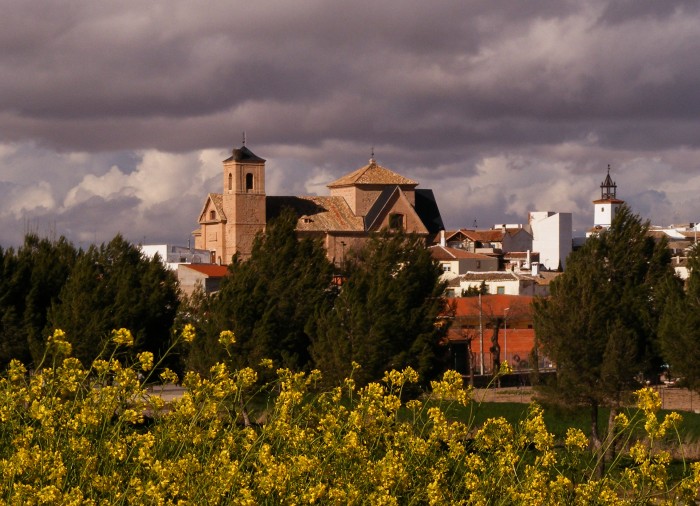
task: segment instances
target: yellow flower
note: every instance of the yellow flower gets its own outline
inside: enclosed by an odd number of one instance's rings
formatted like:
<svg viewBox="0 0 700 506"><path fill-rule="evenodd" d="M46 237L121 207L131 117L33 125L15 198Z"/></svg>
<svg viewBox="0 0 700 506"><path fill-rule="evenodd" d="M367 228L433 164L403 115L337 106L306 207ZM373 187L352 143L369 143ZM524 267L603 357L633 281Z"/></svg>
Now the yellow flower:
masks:
<svg viewBox="0 0 700 506"><path fill-rule="evenodd" d="M64 355L70 355L72 348L71 344L65 339L65 332L60 329L55 329L53 334L48 337L48 346L54 353Z"/></svg>
<svg viewBox="0 0 700 506"><path fill-rule="evenodd" d="M120 330L112 330L112 340L115 344L123 346L131 347L134 343L134 339L132 334L130 330L123 328L118 329Z"/></svg>
<svg viewBox="0 0 700 506"><path fill-rule="evenodd" d="M17 382L25 378L27 371L25 366L18 360L12 359L9 364L7 372L8 374L8 378L13 382Z"/></svg>
<svg viewBox="0 0 700 506"><path fill-rule="evenodd" d="M615 428L616 427L620 429L626 429L629 424L629 420L625 413L619 413L615 416L614 421Z"/></svg>
<svg viewBox="0 0 700 506"><path fill-rule="evenodd" d="M92 365L93 369L97 372L98 376L104 374L109 371L110 363L103 359L97 359L95 360L94 360Z"/></svg>
<svg viewBox="0 0 700 506"><path fill-rule="evenodd" d="M236 343L236 339L234 333L229 330L225 330L220 333L219 339L219 343L223 345L223 346L227 346L232 345Z"/></svg>
<svg viewBox="0 0 700 506"><path fill-rule="evenodd" d="M579 429L571 427L567 429L566 438L565 444L567 448L574 450L582 451L586 449L588 445L588 439L584 433Z"/></svg>
<svg viewBox="0 0 700 506"><path fill-rule="evenodd" d="M195 334L195 329L193 325L189 323L187 323L184 327L181 334L182 339L186 342L189 343L193 342L195 338L196 332Z"/></svg>
<svg viewBox="0 0 700 506"><path fill-rule="evenodd" d="M272 369L274 366L274 365L272 360L268 358L265 358L260 361L259 365L264 368L268 369Z"/></svg>
<svg viewBox="0 0 700 506"><path fill-rule="evenodd" d="M154 361L153 353L146 351L138 354L138 359L140 363L142 371L148 371L152 369Z"/></svg>
<svg viewBox="0 0 700 506"><path fill-rule="evenodd" d="M505 361L501 362L498 374L500 375L504 375L511 374L513 371L511 366L506 359Z"/></svg>
<svg viewBox="0 0 700 506"><path fill-rule="evenodd" d="M178 381L178 377L176 373L168 368L165 368L165 369L160 375L161 380L165 383L171 383L176 384Z"/></svg>
<svg viewBox="0 0 700 506"><path fill-rule="evenodd" d="M637 399L637 404L639 408L647 413L656 413L661 407L661 401L659 393L649 387L645 387L635 392Z"/></svg>

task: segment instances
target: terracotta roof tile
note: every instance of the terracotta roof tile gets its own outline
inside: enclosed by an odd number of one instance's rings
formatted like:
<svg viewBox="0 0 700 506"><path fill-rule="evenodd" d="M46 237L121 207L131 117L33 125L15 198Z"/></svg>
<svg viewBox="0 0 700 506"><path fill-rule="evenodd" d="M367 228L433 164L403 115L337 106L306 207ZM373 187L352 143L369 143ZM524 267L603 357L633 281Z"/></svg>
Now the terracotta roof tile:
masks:
<svg viewBox="0 0 700 506"><path fill-rule="evenodd" d="M481 307L479 304L479 297L460 297L448 299L448 307L455 317L474 316L479 316L480 309L484 314L502 315L508 308L508 314L513 317L526 318L532 314L532 302L535 297L520 295L485 295L481 296Z"/></svg>
<svg viewBox="0 0 700 506"><path fill-rule="evenodd" d="M501 228L497 230L464 230L463 233L470 239L474 241L487 242L502 242L504 236L504 232Z"/></svg>
<svg viewBox="0 0 700 506"><path fill-rule="evenodd" d="M492 257L485 255L471 252L457 248L445 247L436 245L430 247L431 256L436 260L446 260L469 259L491 259Z"/></svg>
<svg viewBox="0 0 700 506"><path fill-rule="evenodd" d="M228 273L228 267L224 265L212 264L180 264L179 267L191 269L201 273L209 277L225 277Z"/></svg>
<svg viewBox="0 0 700 506"><path fill-rule="evenodd" d="M491 271L489 272L468 272L461 276L461 279L465 281L484 281L488 282L495 281L514 281L519 279L512 271Z"/></svg>
<svg viewBox="0 0 700 506"><path fill-rule="evenodd" d="M269 196L266 198L267 216L268 220L280 214L284 208L292 208L298 217L297 230L305 232L364 232L364 221L362 217L355 216L343 197L311 196L296 197L288 196Z"/></svg>
<svg viewBox="0 0 700 506"><path fill-rule="evenodd" d="M227 219L223 209L223 195L215 193L209 193L200 214L199 223L210 221L204 214L209 198L213 204L216 211L217 216L216 221L226 221Z"/></svg>
<svg viewBox="0 0 700 506"><path fill-rule="evenodd" d="M328 184L329 188L357 185L362 184L373 185L378 184L385 185L389 184L394 185L412 185L416 186L418 183L394 172L371 161L369 164Z"/></svg>

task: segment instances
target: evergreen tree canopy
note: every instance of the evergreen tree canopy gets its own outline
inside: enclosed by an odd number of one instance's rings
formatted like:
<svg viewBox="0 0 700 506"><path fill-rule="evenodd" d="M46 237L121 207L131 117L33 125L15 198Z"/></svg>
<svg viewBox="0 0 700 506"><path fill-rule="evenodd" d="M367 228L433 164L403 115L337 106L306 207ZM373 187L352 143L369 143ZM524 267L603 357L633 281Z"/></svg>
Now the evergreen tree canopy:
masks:
<svg viewBox="0 0 700 506"><path fill-rule="evenodd" d="M13 357L31 364L32 358L37 361L43 352L44 332L47 320L47 309L56 302L61 289L68 278L77 257L77 251L64 237L54 240L40 237L34 234L28 234L23 244L16 252L10 249L1 253L0 280L0 366L5 366Z"/></svg>
<svg viewBox="0 0 700 506"><path fill-rule="evenodd" d="M647 235L649 224L644 223L625 206L621 206L609 229L589 238L582 248L572 253L567 262L567 270L551 283L551 297L535 300L534 322L539 349L555 363L557 370L556 383L546 392L569 404L591 406L592 420L597 419L597 408L601 405L618 406L623 393L635 386L638 378L647 377L657 372L660 364L657 340L658 325L667 292L674 275L670 265L670 257L665 241L656 242Z"/></svg>
<svg viewBox="0 0 700 506"><path fill-rule="evenodd" d="M679 284L675 290L669 290L668 302L662 320L660 333L662 352L664 357L670 365L672 375L683 378L684 383L693 389L700 390L700 248L696 245L693 249L688 259L689 276L686 283L684 292Z"/></svg>
<svg viewBox="0 0 700 506"><path fill-rule="evenodd" d="M244 262L235 260L229 267L230 274L222 281L219 293L211 303L211 321L202 318L195 322L199 338L193 342L189 363L203 368L208 361L215 362L219 356L203 357L204 350L214 351L220 330L233 330L237 341L232 359L235 366L256 366L264 358L272 359L276 365L298 369L307 367L310 359L308 350L310 341L305 329L318 305L328 304L333 268L326 257L326 252L319 240L307 238L298 239L295 230L297 219L290 209L268 223L265 232L256 236L250 258Z"/></svg>
<svg viewBox="0 0 700 506"><path fill-rule="evenodd" d="M317 366L331 382L339 381L351 374L353 361L362 366L352 377L361 384L381 378L387 369L400 369L411 366L418 371L424 381L431 379L440 367L438 344L443 331L436 326L436 319L443 306L444 284L439 281L441 272L438 263L433 260L422 239L417 236L385 231L369 239L364 248L350 253L346 261L347 278L332 308L317 317L312 348L312 354Z"/></svg>
<svg viewBox="0 0 700 506"><path fill-rule="evenodd" d="M178 306L178 293L176 276L162 264L159 258L147 259L137 247L125 241L121 235L117 235L114 239L98 248L93 246L80 254L68 279L61 289L58 302L54 304L49 312L49 327L44 332L49 332L51 328L62 328L73 345L74 355L86 364L90 363L100 351L111 331L122 327L131 330L136 342L130 353L146 350L157 354L165 350L170 340L170 332Z"/></svg>

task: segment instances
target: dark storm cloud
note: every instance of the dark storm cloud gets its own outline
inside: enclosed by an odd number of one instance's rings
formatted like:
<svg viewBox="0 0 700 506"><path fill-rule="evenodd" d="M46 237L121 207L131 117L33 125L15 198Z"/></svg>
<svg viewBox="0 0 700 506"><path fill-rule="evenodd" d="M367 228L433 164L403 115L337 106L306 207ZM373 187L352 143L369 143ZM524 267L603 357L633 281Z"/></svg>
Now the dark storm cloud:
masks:
<svg viewBox="0 0 700 506"><path fill-rule="evenodd" d="M374 146L379 162L435 189L449 227L521 220L532 207L575 212L580 228L590 222L590 205L608 162L612 164L622 192L639 201L641 210L669 221L682 213L679 204L700 215L687 190L700 163L700 102L695 98L700 84L700 7L696 2L637 0L457 2L392 1L196 2L181 0L94 2L86 0L26 2L0 0L0 216L2 244L23 218L51 220L77 236L90 236L90 227L130 231L135 239L168 237L156 223L173 221L172 237L181 238L193 229L205 193L219 190L220 162L246 131L251 148L268 160L268 188L273 194L323 193L325 183L364 164Z"/></svg>

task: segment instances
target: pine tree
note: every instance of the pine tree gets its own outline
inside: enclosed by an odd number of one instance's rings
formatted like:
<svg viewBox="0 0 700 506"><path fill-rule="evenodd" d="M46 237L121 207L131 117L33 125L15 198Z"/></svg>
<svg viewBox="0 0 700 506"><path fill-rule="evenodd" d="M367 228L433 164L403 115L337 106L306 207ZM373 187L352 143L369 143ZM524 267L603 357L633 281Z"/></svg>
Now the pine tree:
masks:
<svg viewBox="0 0 700 506"><path fill-rule="evenodd" d="M203 367L201 348L213 349L220 330L230 330L234 332L237 342L232 360L235 366L257 366L262 359L271 358L276 365L296 369L308 367L310 360L308 348L310 343L306 328L318 305L327 303L332 276L332 266L326 258L326 252L319 240L308 238L298 239L295 229L297 218L291 210L287 210L268 223L265 232L256 236L250 258L244 262L236 260L229 266L229 275L223 280L218 294L213 301L211 318L215 324L198 327L198 335L203 336L192 344L192 353Z"/></svg>
<svg viewBox="0 0 700 506"><path fill-rule="evenodd" d="M660 335L662 352L664 357L670 366L671 374L676 377L682 377L684 382L690 389L700 390L700 249L695 245L688 259L689 276L685 285L685 292L679 283L668 291L668 302L662 319Z"/></svg>
<svg viewBox="0 0 700 506"><path fill-rule="evenodd" d="M164 266L158 258L148 260L137 247L127 242L121 235L117 235L108 244L90 248L80 255L69 278L61 290L58 302L52 306L49 316L50 327L63 329L73 344L75 356L88 365L101 350L112 330L124 327L131 330L135 338L135 345L129 352L133 354L146 350L157 354L164 351L170 341L170 334L178 305L177 281L175 275Z"/></svg>
<svg viewBox="0 0 700 506"><path fill-rule="evenodd" d="M661 363L658 348L657 333L667 291L673 277L666 241L655 242L647 233L649 224L643 222L626 207L622 205L609 229L588 239L582 248L572 253L567 262L567 270L551 284L551 297L534 301L534 321L539 351L551 359L557 367L556 383L540 390L551 398L569 405L584 405L590 407L592 447L598 448L602 445L597 422L599 406L609 406L613 417L628 391L639 386L639 378L649 377L657 373Z"/></svg>
<svg viewBox="0 0 700 506"><path fill-rule="evenodd" d="M419 236L385 232L370 238L365 247L348 255L346 264L347 278L332 308L324 313L317 315L312 352L316 364L330 382L337 382L351 373L354 361L362 366L352 377L361 384L381 378L384 371L412 366L418 371L424 381L431 379L441 367L439 341L443 331L436 324L436 318L445 303L441 296L445 285L439 281L441 271Z"/></svg>
<svg viewBox="0 0 700 506"><path fill-rule="evenodd" d="M74 264L77 251L63 236L56 240L41 238L34 234L27 234L23 244L16 252L9 250L3 254L2 275L0 282L0 364L4 365L12 358L18 358L28 363L40 359L43 352L43 345L46 335L47 310L54 303Z"/></svg>

